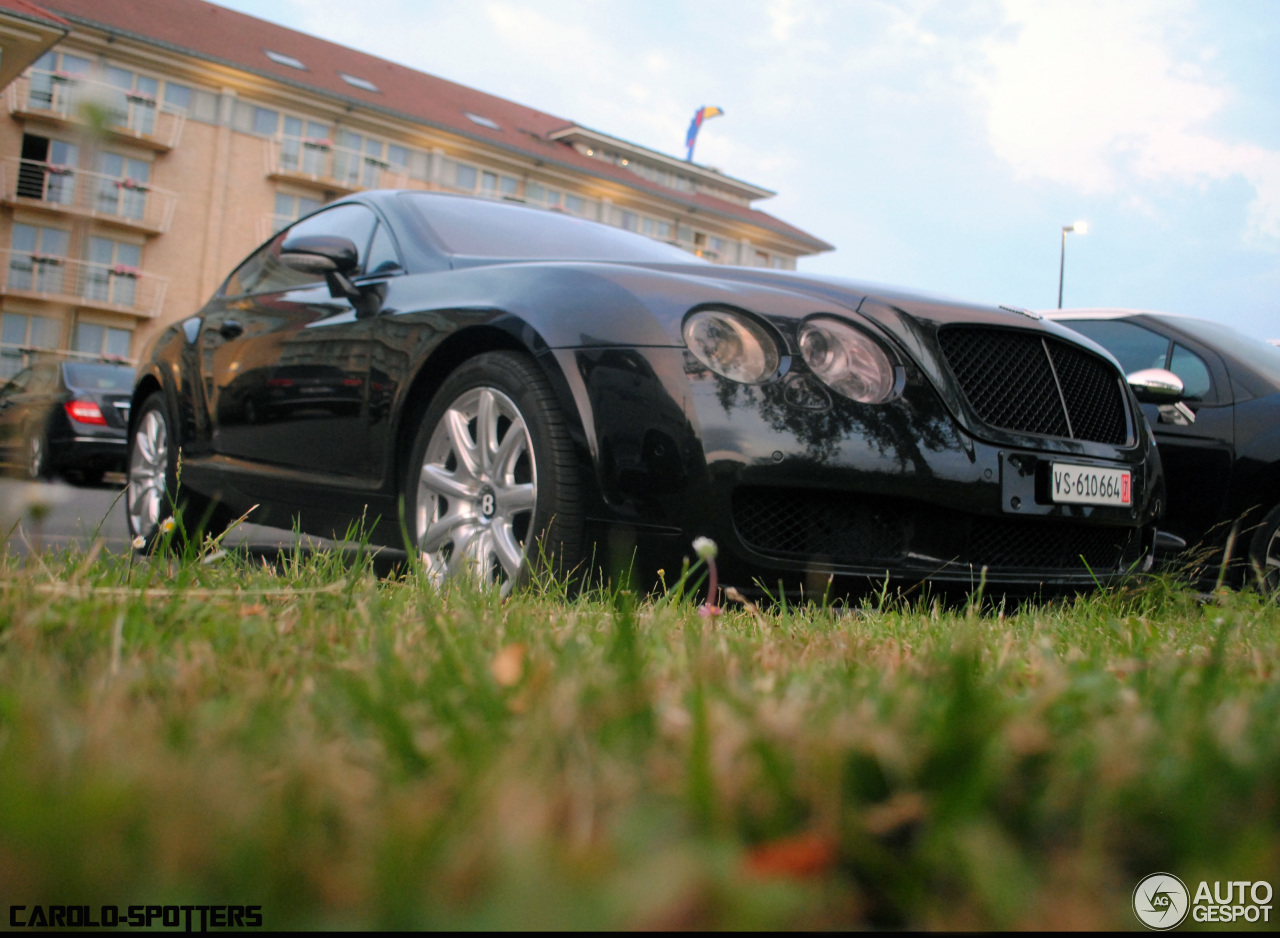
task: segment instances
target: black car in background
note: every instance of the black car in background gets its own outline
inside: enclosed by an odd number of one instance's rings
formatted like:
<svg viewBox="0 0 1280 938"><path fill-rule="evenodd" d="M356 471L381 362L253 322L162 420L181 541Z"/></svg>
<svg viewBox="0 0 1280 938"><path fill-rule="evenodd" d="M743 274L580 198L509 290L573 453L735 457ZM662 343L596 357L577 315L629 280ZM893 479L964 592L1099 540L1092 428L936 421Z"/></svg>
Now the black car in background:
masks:
<svg viewBox="0 0 1280 938"><path fill-rule="evenodd" d="M349 196L297 222L248 256L199 313L160 334L143 358L133 399L127 515L133 534L152 540L170 510L179 449L187 514L215 527L256 505L252 520L326 534L364 518L380 542L400 546L404 530L432 575L477 574L509 590L533 558L580 570L592 561L611 573L630 567L645 588L675 573L698 535L717 541L722 583L848 589L896 581L1084 588L1140 564L1149 551L1162 484L1154 444L1122 374L1101 348L1032 313L944 301L840 280L710 264L648 238L564 214L440 193L379 191Z"/></svg>
<svg viewBox="0 0 1280 938"><path fill-rule="evenodd" d="M87 484L97 484L108 471L124 471L126 460L128 419L135 373L130 365L113 362L63 359L53 355L35 354L30 365L20 370L0 390L0 457L30 479L44 479L63 473Z"/></svg>
<svg viewBox="0 0 1280 938"><path fill-rule="evenodd" d="M1182 404L1143 404L1143 410L1154 431L1164 465L1169 505L1161 528L1176 537L1169 549L1191 548L1204 580L1216 580L1230 532L1235 529L1233 580L1250 577L1253 565L1265 575L1269 589L1280 587L1280 348L1262 339L1250 337L1224 324L1182 315L1111 309L1085 309L1051 312L1052 318L1094 340L1113 354L1127 373L1154 368L1171 370L1183 383Z"/></svg>

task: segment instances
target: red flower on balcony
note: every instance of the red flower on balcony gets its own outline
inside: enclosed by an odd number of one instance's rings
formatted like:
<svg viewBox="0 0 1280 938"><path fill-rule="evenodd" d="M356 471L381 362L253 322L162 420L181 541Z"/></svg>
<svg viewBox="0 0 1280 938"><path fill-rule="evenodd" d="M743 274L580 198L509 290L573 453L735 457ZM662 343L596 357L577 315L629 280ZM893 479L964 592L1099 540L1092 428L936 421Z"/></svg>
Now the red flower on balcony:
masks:
<svg viewBox="0 0 1280 938"><path fill-rule="evenodd" d="M328 151L332 149L332 141L324 138L310 138L302 140L304 146L310 148L324 151Z"/></svg>
<svg viewBox="0 0 1280 938"><path fill-rule="evenodd" d="M51 164L45 164L46 171L50 174L59 176L68 175L74 172L74 167L63 164Z"/></svg>
<svg viewBox="0 0 1280 938"><path fill-rule="evenodd" d="M143 192L148 192L149 188L146 184L128 177L115 182L116 187L128 190Z"/></svg>
<svg viewBox="0 0 1280 938"><path fill-rule="evenodd" d="M110 273L115 276L133 279L137 279L140 274L139 268L124 265L116 265L111 268Z"/></svg>

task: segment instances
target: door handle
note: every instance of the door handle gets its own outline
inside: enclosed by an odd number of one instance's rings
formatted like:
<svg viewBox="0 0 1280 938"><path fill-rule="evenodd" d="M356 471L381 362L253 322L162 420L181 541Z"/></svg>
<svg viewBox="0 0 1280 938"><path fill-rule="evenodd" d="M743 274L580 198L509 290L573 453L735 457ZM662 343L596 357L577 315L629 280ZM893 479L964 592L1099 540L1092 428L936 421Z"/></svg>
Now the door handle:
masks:
<svg viewBox="0 0 1280 938"><path fill-rule="evenodd" d="M219 326L218 331L221 336L226 339L233 339L243 334L244 330L243 326L237 321L227 320Z"/></svg>

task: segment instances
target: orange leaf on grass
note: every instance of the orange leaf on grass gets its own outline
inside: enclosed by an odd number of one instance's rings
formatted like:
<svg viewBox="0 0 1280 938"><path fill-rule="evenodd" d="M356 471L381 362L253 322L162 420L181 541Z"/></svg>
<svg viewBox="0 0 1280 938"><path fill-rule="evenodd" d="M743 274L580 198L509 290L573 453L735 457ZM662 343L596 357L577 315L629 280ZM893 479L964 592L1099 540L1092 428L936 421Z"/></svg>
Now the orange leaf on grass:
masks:
<svg viewBox="0 0 1280 938"><path fill-rule="evenodd" d="M831 869L837 858L837 846L833 838L813 833L806 833L761 844L749 850L744 862L745 869L749 874L764 878L786 877L791 878L803 878L821 875Z"/></svg>

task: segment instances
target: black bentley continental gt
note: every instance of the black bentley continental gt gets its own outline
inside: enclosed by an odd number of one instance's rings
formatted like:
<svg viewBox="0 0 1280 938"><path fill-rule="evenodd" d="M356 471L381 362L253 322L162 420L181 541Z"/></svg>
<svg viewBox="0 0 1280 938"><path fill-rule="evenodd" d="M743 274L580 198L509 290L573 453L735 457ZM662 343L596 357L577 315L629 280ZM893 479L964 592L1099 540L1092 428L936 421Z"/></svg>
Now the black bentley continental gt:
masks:
<svg viewBox="0 0 1280 938"><path fill-rule="evenodd" d="M127 513L131 531L151 541L170 510L180 449L185 517L204 517L211 529L258 504L254 520L328 535L363 517L383 543L402 546L404 528L428 569L446 577L467 570L509 590L535 562L614 574L628 569L649 585L658 569L677 570L697 535L717 541L722 583L851 590L890 580L1029 589L1085 587L1141 565L1148 556L1164 494L1158 456L1131 389L1114 359L1091 341L1026 311L965 305L835 279L712 265L641 236L555 212L438 193L378 191L343 198L277 234L236 268L201 312L160 335L142 362L133 396Z"/></svg>

